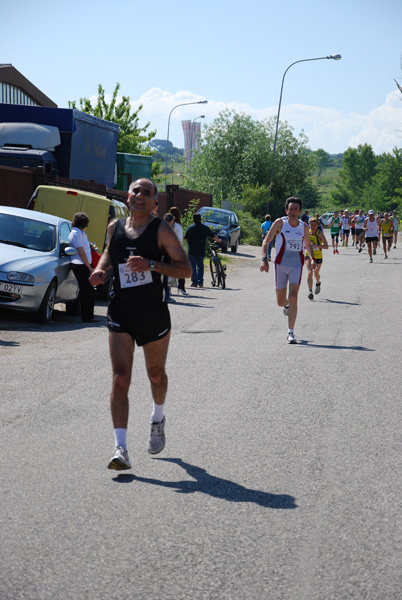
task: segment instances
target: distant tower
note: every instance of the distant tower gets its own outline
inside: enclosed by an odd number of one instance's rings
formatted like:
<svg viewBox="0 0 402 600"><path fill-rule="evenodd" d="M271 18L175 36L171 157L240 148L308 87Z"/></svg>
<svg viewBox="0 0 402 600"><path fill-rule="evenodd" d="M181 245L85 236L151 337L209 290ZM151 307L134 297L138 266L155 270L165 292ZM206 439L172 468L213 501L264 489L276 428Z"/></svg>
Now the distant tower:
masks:
<svg viewBox="0 0 402 600"><path fill-rule="evenodd" d="M186 121L182 121L182 125L184 137L185 147L185 158L186 162L189 162L192 154L199 151L200 145L201 127L201 123L188 120L184 120Z"/></svg>

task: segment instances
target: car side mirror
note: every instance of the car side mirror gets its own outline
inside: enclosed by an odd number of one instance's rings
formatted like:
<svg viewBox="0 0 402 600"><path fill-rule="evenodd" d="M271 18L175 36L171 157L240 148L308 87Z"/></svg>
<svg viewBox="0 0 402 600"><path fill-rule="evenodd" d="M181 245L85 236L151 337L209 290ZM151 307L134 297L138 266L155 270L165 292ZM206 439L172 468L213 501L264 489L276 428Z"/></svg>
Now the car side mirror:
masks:
<svg viewBox="0 0 402 600"><path fill-rule="evenodd" d="M77 250L75 248L71 247L66 247L64 248L65 249L61 248L61 254L68 256L72 256L76 254L77 254Z"/></svg>

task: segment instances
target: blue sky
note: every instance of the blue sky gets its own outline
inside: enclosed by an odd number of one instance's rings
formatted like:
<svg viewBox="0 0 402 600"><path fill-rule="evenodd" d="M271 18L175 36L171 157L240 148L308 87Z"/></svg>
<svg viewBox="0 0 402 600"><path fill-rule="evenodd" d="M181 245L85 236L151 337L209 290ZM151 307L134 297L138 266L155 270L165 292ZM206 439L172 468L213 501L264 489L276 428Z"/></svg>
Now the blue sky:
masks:
<svg viewBox="0 0 402 600"><path fill-rule="evenodd" d="M0 62L11 64L61 107L67 107L69 100L95 96L100 82L108 94L112 92L117 81L121 84L121 93L131 98L134 108L142 102L141 123L150 122L158 137L166 139L169 112L177 104L207 99L208 105L180 107L173 111L170 123L170 140L181 148L184 144L181 121L205 114L203 122L210 124L225 107L246 113L257 119L269 118L277 113L282 77L287 67L295 61L341 53L342 61L320 60L293 65L286 75L282 101L281 120L286 120L297 135L303 129L312 149L322 148L331 153L342 152L361 143L370 143L377 154L402 146L402 95L397 89L394 78L402 85L402 0L338 0L332 3L315 0L199 0L136 0L98 1L0 0L0 21L3 25L0 40Z"/></svg>

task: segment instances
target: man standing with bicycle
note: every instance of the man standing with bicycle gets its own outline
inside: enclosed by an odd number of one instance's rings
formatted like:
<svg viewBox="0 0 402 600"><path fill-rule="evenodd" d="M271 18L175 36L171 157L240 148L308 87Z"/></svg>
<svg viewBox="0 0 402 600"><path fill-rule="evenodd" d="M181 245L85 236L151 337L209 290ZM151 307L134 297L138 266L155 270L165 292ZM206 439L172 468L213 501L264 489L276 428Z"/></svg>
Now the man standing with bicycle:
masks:
<svg viewBox="0 0 402 600"><path fill-rule="evenodd" d="M317 268L310 239L308 225L299 219L302 208L301 198L291 197L286 200L285 207L286 217L279 218L273 224L262 245L262 264L260 268L260 272L269 272L269 266L267 254L268 245L276 235L275 278L275 283L278 306L283 307L283 312L288 318L288 333L287 340L289 344L298 344L294 334L294 327L297 315L297 301L304 261L304 247L310 259L310 264L313 271Z"/></svg>
<svg viewBox="0 0 402 600"><path fill-rule="evenodd" d="M194 224L189 226L185 233L184 238L188 244L188 257L192 268L191 287L203 287L204 271L204 261L206 250L206 242L209 237L218 243L222 241L216 236L212 230L201 222L201 214L195 213L193 217Z"/></svg>

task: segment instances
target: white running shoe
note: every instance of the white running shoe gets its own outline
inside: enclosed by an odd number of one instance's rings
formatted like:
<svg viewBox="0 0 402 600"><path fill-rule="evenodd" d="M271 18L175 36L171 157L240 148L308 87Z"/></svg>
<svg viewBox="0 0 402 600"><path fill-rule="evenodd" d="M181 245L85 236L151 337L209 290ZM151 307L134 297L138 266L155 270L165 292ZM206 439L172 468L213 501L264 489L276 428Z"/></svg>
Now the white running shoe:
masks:
<svg viewBox="0 0 402 600"><path fill-rule="evenodd" d="M297 341L294 335L294 333L290 332L289 331L287 338L288 345L289 344L297 344Z"/></svg>
<svg viewBox="0 0 402 600"><path fill-rule="evenodd" d="M151 422L151 427L150 436L147 449L150 454L158 454L164 449L166 440L165 438L164 429L166 418L164 417L161 423L155 423Z"/></svg>
<svg viewBox="0 0 402 600"><path fill-rule="evenodd" d="M283 312L285 316L288 316L289 312L289 305L286 306L286 304L283 308Z"/></svg>
<svg viewBox="0 0 402 600"><path fill-rule="evenodd" d="M316 283L315 292L316 295L320 293L321 287L321 281L320 283Z"/></svg>
<svg viewBox="0 0 402 600"><path fill-rule="evenodd" d="M177 292L184 296L189 296L189 293L182 289L178 287L177 290Z"/></svg>
<svg viewBox="0 0 402 600"><path fill-rule="evenodd" d="M311 290L308 296L308 299L313 300L314 300L314 296L312 291Z"/></svg>
<svg viewBox="0 0 402 600"><path fill-rule="evenodd" d="M121 446L117 446L115 449L114 454L108 465L108 469L117 470L124 470L131 469L131 464L129 458L127 449L126 449Z"/></svg>

